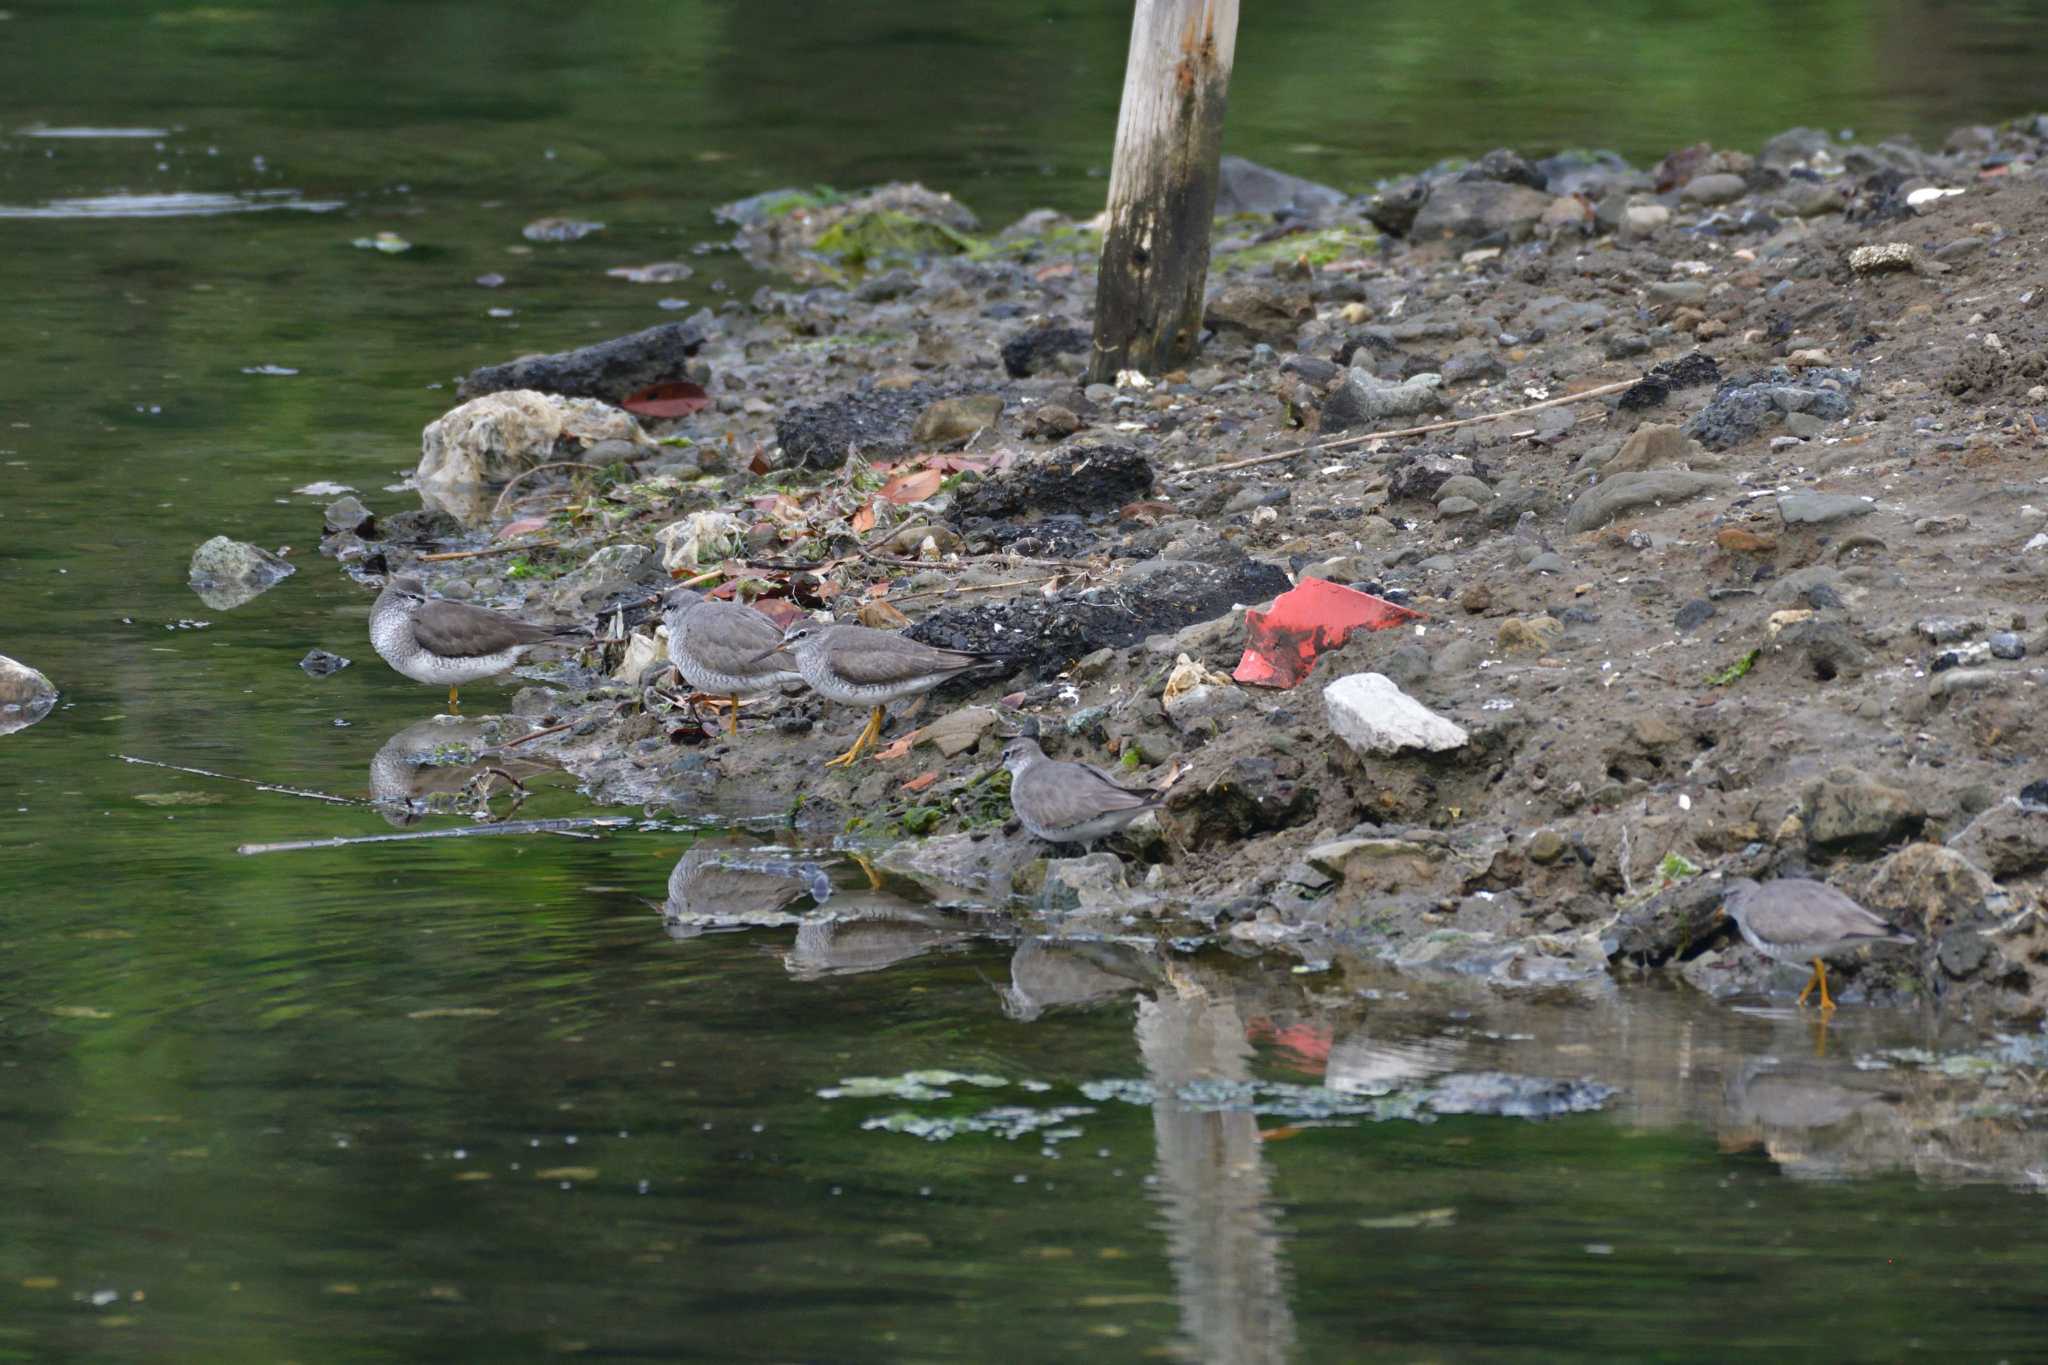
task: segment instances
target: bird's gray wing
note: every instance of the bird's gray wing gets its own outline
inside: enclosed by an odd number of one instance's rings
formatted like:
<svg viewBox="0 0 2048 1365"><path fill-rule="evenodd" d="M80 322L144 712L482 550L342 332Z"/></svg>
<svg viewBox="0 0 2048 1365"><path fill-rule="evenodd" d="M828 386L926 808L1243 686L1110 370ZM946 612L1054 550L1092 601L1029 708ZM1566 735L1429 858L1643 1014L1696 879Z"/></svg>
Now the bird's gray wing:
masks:
<svg viewBox="0 0 2048 1365"><path fill-rule="evenodd" d="M1029 806L1035 822L1054 829L1078 825L1111 813L1142 809L1155 803L1155 796L1122 788L1085 765L1050 761L1032 768L1022 798Z"/></svg>
<svg viewBox="0 0 2048 1365"><path fill-rule="evenodd" d="M833 638L830 659L833 670L848 682L859 685L889 685L932 676L963 672L986 661L981 655L933 647L900 635L862 629L864 633Z"/></svg>
<svg viewBox="0 0 2048 1365"><path fill-rule="evenodd" d="M1832 887L1818 883L1777 899L1767 896L1746 915L1751 928L1767 941L1782 943L1825 941L1883 940L1895 936L1891 925Z"/></svg>
<svg viewBox="0 0 2048 1365"><path fill-rule="evenodd" d="M429 599L413 616L413 631L419 643L431 652L448 659L494 655L515 646L554 638L558 633L555 628L526 623L471 604L442 599Z"/></svg>
<svg viewBox="0 0 2048 1365"><path fill-rule="evenodd" d="M762 658L762 651L776 647L784 632L768 617L749 607L712 600L689 613L682 622L683 643L689 654L711 671L739 677L764 677L780 672L797 673L796 661L784 651Z"/></svg>

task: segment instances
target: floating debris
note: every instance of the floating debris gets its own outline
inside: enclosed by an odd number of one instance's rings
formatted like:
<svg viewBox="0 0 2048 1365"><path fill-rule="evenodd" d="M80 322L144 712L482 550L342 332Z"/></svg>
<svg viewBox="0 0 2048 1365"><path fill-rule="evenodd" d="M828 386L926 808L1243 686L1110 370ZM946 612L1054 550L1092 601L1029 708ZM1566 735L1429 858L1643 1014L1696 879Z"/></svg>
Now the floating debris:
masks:
<svg viewBox="0 0 2048 1365"><path fill-rule="evenodd" d="M907 1100L925 1100L951 1097L954 1092L943 1087L958 1085L973 1085L985 1088L998 1088L1010 1084L1006 1078L986 1073L963 1073L947 1070L923 1070L892 1077L863 1076L843 1078L838 1086L818 1090L819 1097L827 1099L850 1098L893 1098Z"/></svg>
<svg viewBox="0 0 2048 1365"><path fill-rule="evenodd" d="M279 210L329 212L344 207L343 201L314 201L298 198L298 191L282 190L229 194L177 193L149 195L114 195L58 199L34 206L0 205L0 219L152 218L156 217L207 216Z"/></svg>
<svg viewBox="0 0 2048 1365"><path fill-rule="evenodd" d="M928 1117L905 1111L869 1118L861 1124L863 1131L888 1131L918 1137L928 1141L943 1141L966 1134L987 1134L1013 1141L1036 1132L1048 1144L1081 1134L1079 1129L1063 1130L1056 1126L1098 1112L1092 1106L1063 1106L1040 1110L1024 1106L1001 1106L974 1115L954 1118Z"/></svg>

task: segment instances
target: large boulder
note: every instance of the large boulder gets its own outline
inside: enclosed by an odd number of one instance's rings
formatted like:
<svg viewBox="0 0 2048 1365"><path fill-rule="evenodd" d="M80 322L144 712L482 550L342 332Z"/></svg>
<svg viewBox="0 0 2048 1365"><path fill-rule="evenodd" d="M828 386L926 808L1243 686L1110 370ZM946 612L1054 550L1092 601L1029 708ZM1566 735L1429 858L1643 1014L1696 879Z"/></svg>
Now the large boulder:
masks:
<svg viewBox="0 0 2048 1365"><path fill-rule="evenodd" d="M1220 217L1241 214L1312 216L1336 209L1344 203L1345 195L1338 189L1257 164L1242 157L1225 155L1220 159L1215 214Z"/></svg>
<svg viewBox="0 0 2048 1365"><path fill-rule="evenodd" d="M498 485L520 473L546 463L569 460L595 462L635 457L656 448L629 413L587 398L566 398L528 390L492 393L462 404L422 429L422 455L414 477L424 505L472 526L488 521Z"/></svg>
<svg viewBox="0 0 2048 1365"><path fill-rule="evenodd" d="M1460 243L1495 238L1521 242L1532 236L1552 201L1552 195L1526 186L1486 180L1440 182L1433 186L1415 217L1408 235L1417 242L1445 239Z"/></svg>
<svg viewBox="0 0 2048 1365"><path fill-rule="evenodd" d="M1820 854L1873 853L1918 833L1926 818L1926 811L1912 793L1874 780L1857 769L1841 766L1805 790L1800 813L1811 849Z"/></svg>

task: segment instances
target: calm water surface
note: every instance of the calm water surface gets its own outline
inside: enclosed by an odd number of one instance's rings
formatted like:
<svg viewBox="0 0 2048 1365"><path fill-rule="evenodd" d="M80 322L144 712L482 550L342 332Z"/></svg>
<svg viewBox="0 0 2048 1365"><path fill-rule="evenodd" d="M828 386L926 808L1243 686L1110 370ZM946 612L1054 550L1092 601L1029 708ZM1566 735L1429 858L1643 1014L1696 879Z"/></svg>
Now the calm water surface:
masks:
<svg viewBox="0 0 2048 1365"><path fill-rule="evenodd" d="M1929 1035L1921 1021L1845 1014L1832 1030L1628 983L1549 1000L1183 955L1145 942L1060 950L892 899L837 866L842 925L671 938L658 911L692 834L653 826L594 842L498 838L237 858L239 842L389 831L380 815L114 761L123 752L361 797L384 744L437 709L367 651L365 594L312 554L325 478L386 510L454 376L485 360L581 343L665 320L664 295L714 306L759 284L726 255L693 256L715 203L772 186L917 177L954 191L995 224L1042 203L1086 213L1100 202L1128 12L1098 3L786 3L127 5L13 0L0 23L0 644L64 688L62 708L0 749L0 1359L519 1359L564 1354L717 1360L1835 1358L2026 1359L2048 1325L2037 1151L1853 1061ZM1642 160L1700 136L1745 147L1794 122L1923 136L2037 104L2044 7L2030 4L1307 3L1247 13L1233 98L1231 149L1342 185L1491 146L1611 145ZM1554 1120L1346 1116L1367 1094L1486 1069L1605 1080L1622 1091L1604 1112ZM297 577L246 607L210 611L182 583L191 548L216 532L299 549ZM681 256L700 268L685 285L647 289L604 278L604 267ZM605 221L589 242L529 248L518 228L547 213ZM542 773L522 815L582 814L575 791ZM314 645L364 661L323 681L294 667ZM416 244L395 257L350 246L384 230Z"/></svg>

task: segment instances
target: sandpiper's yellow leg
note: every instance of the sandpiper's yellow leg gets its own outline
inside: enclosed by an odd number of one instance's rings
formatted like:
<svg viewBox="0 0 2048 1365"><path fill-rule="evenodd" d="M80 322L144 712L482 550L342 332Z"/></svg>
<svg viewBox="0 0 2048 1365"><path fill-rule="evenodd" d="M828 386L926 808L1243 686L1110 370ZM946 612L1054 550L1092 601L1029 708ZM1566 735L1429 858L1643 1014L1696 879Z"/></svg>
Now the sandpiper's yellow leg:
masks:
<svg viewBox="0 0 2048 1365"><path fill-rule="evenodd" d="M1814 962L1815 974L1818 980L1820 991L1820 1008L1825 1012L1833 1012L1836 1007L1828 992L1823 960L1815 957Z"/></svg>
<svg viewBox="0 0 2048 1365"><path fill-rule="evenodd" d="M844 753L826 762L824 766L831 767L845 766L854 762L879 735L884 715L883 707L877 705L873 709L867 724L852 746Z"/></svg>
<svg viewBox="0 0 2048 1365"><path fill-rule="evenodd" d="M738 732L737 717L740 704L739 696L735 695L728 698L731 709L728 724L728 733L736 737Z"/></svg>
<svg viewBox="0 0 2048 1365"><path fill-rule="evenodd" d="M867 878L871 890L881 890L883 883L881 877L871 861L865 856L858 852L849 852L847 856L860 868Z"/></svg>
<svg viewBox="0 0 2048 1365"><path fill-rule="evenodd" d="M1797 998L1797 1004L1802 1007L1805 1005L1807 998L1821 979L1817 970L1815 973L1810 974L1809 979ZM1815 959L1815 964L1818 969L1819 959Z"/></svg>
<svg viewBox="0 0 2048 1365"><path fill-rule="evenodd" d="M451 685L448 696L448 703L451 714L459 714L459 704L458 689L455 685Z"/></svg>

